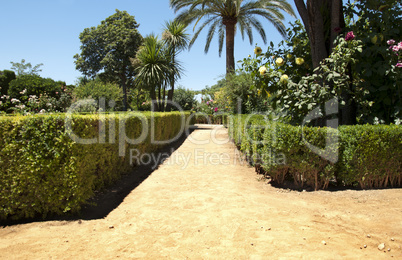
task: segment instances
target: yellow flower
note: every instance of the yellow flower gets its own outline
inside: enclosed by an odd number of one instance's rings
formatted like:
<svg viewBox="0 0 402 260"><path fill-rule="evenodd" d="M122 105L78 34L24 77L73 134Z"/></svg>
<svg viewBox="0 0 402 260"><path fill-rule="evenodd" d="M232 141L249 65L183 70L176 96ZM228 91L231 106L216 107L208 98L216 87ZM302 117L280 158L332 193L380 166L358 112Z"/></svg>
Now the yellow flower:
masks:
<svg viewBox="0 0 402 260"><path fill-rule="evenodd" d="M286 84L288 81L288 75L284 74L280 77L280 82Z"/></svg>
<svg viewBox="0 0 402 260"><path fill-rule="evenodd" d="M295 61L297 65L302 65L304 63L304 59L302 58L296 58Z"/></svg>
<svg viewBox="0 0 402 260"><path fill-rule="evenodd" d="M286 58L287 57L289 59L290 59L294 56L291 54L287 54Z"/></svg>
<svg viewBox="0 0 402 260"><path fill-rule="evenodd" d="M256 47L254 50L254 52L256 55L260 55L262 53L262 49L260 47Z"/></svg>
<svg viewBox="0 0 402 260"><path fill-rule="evenodd" d="M261 94L261 90L258 90L257 93L259 96Z"/></svg>
<svg viewBox="0 0 402 260"><path fill-rule="evenodd" d="M278 66L280 66L284 65L284 60L281 58L277 58L276 61L275 61Z"/></svg>
<svg viewBox="0 0 402 260"><path fill-rule="evenodd" d="M264 66L266 65L262 66L259 68L260 75L264 75L267 71L267 68Z"/></svg>
<svg viewBox="0 0 402 260"><path fill-rule="evenodd" d="M376 35L372 37L371 40L372 43L375 44L377 43L377 39L378 39L377 35Z"/></svg>

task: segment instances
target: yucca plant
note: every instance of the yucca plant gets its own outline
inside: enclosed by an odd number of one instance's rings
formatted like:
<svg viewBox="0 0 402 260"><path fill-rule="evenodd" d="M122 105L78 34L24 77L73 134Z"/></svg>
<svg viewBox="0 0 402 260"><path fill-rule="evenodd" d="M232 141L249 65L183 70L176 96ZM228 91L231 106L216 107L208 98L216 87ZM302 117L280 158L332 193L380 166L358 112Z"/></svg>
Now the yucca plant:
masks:
<svg viewBox="0 0 402 260"><path fill-rule="evenodd" d="M186 32L187 25L176 20L172 20L174 21L169 21L165 23L165 28L162 35L162 40L169 46L171 54L172 62L175 63L176 61L176 57L180 52L188 47L189 40L189 36ZM173 73L170 78L170 85L171 89L168 93L168 100L171 101L173 100L174 91L175 87L175 79L180 78L181 74L174 75ZM168 102L166 110L170 112L170 105Z"/></svg>
<svg viewBox="0 0 402 260"><path fill-rule="evenodd" d="M150 95L153 102L153 111L164 111L164 102L166 95L166 86L168 85L172 75L180 75L181 67L177 62L172 59L172 53L168 46L156 36L152 34L145 38L143 43L136 55L136 58L131 61L137 73L136 84L146 87L150 91Z"/></svg>

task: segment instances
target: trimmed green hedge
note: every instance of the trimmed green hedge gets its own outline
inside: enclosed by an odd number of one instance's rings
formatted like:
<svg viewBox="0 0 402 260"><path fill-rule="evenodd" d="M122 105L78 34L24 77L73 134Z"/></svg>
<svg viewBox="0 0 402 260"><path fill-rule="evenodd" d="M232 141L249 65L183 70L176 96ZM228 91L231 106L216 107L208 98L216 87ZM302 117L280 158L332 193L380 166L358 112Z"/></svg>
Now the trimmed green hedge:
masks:
<svg viewBox="0 0 402 260"><path fill-rule="evenodd" d="M194 114L193 114L195 122L195 123L200 124L226 124L227 119L228 115L226 114L221 114L221 113L210 115L203 113L196 113Z"/></svg>
<svg viewBox="0 0 402 260"><path fill-rule="evenodd" d="M136 149L142 153L151 153L162 147L164 143L151 143L151 136L158 141L165 141L179 135L184 128L190 113L185 113L183 120L179 112L166 113L139 113L88 115L74 115L68 118L65 114L51 115L42 115L18 117L0 117L0 219L17 219L79 211L82 205L98 190L118 179L122 174L131 171L134 165L130 165L129 149ZM81 144L77 138L84 140L93 144ZM141 142L134 144L141 135L145 138ZM76 139L70 138L75 135Z"/></svg>
<svg viewBox="0 0 402 260"><path fill-rule="evenodd" d="M402 173L402 127L393 125L377 125L341 126L337 129L313 127L297 127L286 124L267 121L260 115L244 115L230 117L230 131L232 138L237 144L241 151L244 152L251 164L255 166L257 170L262 169L264 173L270 176L273 181L281 185L287 180L291 180L300 189L310 186L316 190L328 188L330 182L343 186L353 186L367 188L401 187Z"/></svg>

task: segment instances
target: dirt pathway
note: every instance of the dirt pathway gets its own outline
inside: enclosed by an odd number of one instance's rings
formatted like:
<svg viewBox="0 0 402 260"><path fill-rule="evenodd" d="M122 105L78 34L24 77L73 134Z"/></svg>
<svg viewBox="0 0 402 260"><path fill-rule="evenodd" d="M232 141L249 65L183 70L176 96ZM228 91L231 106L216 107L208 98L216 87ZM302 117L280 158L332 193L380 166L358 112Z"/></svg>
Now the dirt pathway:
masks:
<svg viewBox="0 0 402 260"><path fill-rule="evenodd" d="M127 196L121 204L104 219L84 221L49 221L10 226L0 229L0 259L208 259L370 259L389 258L402 259L402 189L359 191L340 191L298 192L275 188L265 181L259 180L253 169L240 161L234 145L227 141L227 129L219 127L195 130L177 151L144 181ZM385 248L381 251L376 247L385 242Z"/></svg>

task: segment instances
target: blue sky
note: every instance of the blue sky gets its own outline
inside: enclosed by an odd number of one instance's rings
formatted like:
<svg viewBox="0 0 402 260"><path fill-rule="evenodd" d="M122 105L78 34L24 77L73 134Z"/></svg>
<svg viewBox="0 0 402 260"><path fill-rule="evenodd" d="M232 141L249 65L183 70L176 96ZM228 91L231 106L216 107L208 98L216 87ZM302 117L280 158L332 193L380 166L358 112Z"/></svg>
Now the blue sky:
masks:
<svg viewBox="0 0 402 260"><path fill-rule="evenodd" d="M76 53L80 53L80 46L79 35L85 28L96 26L107 17L115 13L115 9L126 10L129 14L134 16L136 20L140 25L138 29L144 37L151 33L161 35L164 22L174 18L175 14L169 7L169 0L34 0L0 0L0 30L1 34L0 47L0 70L11 69L10 61L19 62L24 59L34 65L43 63L41 76L64 81L68 84L74 84L81 73L76 70L73 57ZM179 58L185 69L185 74L178 83L188 89L200 90L207 86L213 85L225 74L225 53L224 49L221 58L218 54L217 38L214 38L208 54L204 54L205 38L206 33L202 33L191 49L180 54ZM235 44L235 57L236 61L253 54L253 50L256 43L264 49L264 45L260 36L254 31L254 43L250 46L248 38L242 41L239 33L236 37ZM264 26L268 37L268 44L271 40L276 44L283 38L268 21L260 19ZM193 35L193 25L188 28L188 34ZM287 15L286 24L294 19ZM293 1L289 0L295 9Z"/></svg>

